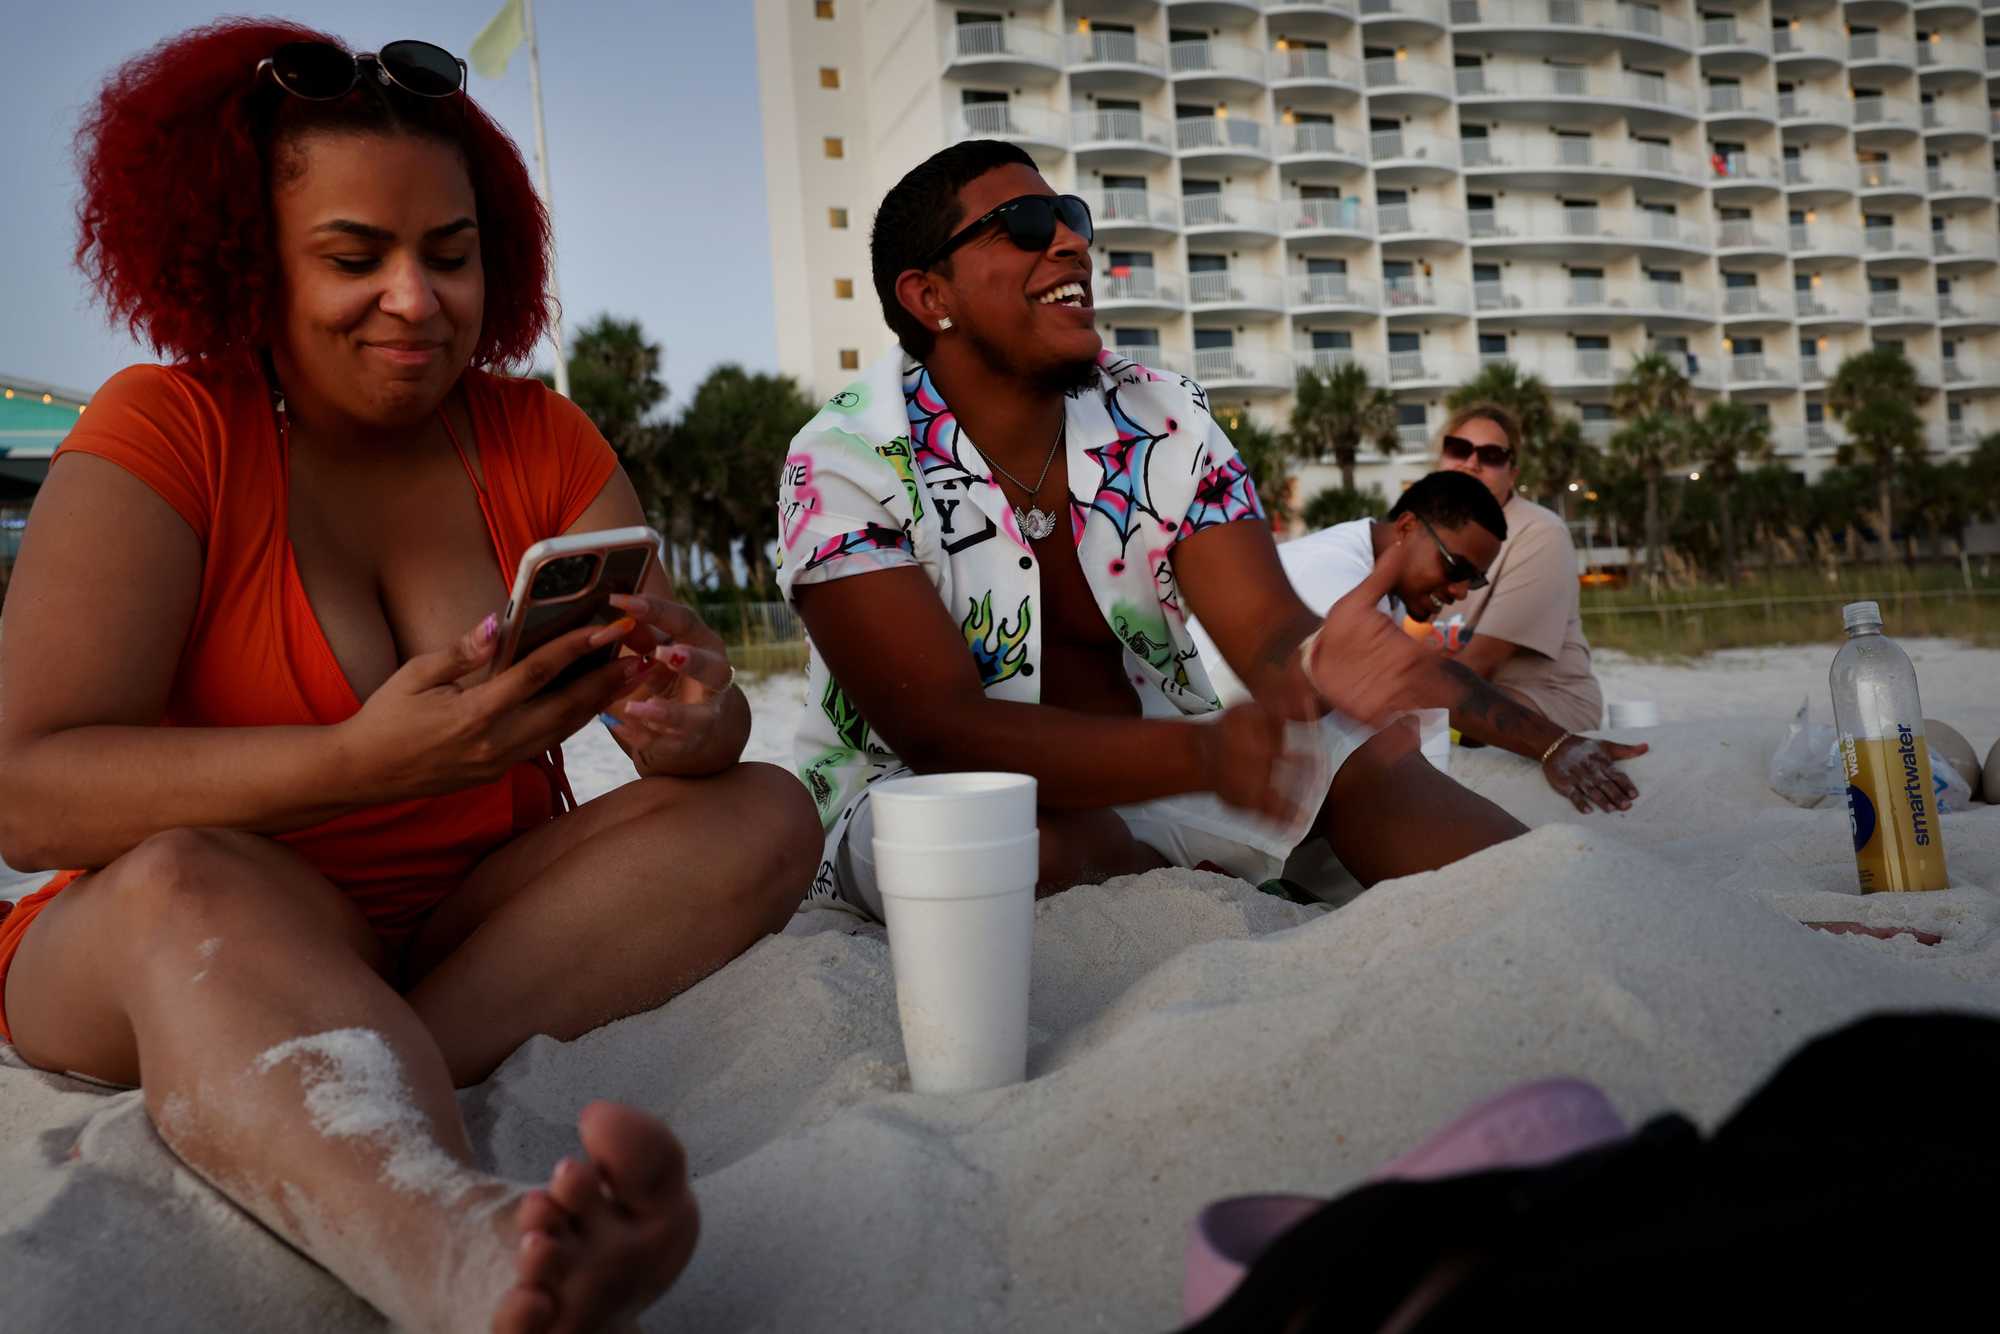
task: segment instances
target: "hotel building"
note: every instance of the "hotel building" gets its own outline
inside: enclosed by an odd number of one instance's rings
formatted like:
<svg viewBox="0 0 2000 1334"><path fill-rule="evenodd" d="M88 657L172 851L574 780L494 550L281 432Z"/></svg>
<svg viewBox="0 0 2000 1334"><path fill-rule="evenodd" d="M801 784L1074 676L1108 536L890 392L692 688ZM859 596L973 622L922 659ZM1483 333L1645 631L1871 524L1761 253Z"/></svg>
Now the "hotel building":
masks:
<svg viewBox="0 0 2000 1334"><path fill-rule="evenodd" d="M868 276L867 233L875 203L905 170L949 141L990 136L1022 145L1056 187L1088 198L1096 220L1094 299L1107 345L1203 381L1223 418L1243 411L1282 427L1298 367L1357 362L1395 393L1406 451L1365 457L1361 477L1390 493L1424 470L1445 394L1491 360L1510 359L1541 376L1598 442L1611 434L1611 387L1634 356L1657 349L1678 360L1701 396L1731 396L1768 414L1779 459L1809 475L1831 460L1841 438L1823 395L1842 358L1876 344L1900 345L1918 369L1932 450L1960 453L2000 426L2000 217L1996 217L1996 132L2000 132L2000 0L1016 0L1006 5L913 0L756 0L780 366L823 396L890 344ZM1332 468L1308 468L1300 496L1332 483Z"/></svg>

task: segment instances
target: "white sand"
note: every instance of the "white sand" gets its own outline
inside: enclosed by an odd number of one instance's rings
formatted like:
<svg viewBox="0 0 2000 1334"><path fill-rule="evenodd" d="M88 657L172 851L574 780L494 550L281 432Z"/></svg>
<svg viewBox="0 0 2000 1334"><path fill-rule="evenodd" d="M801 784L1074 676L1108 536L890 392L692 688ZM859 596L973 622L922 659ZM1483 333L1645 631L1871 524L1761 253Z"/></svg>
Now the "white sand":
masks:
<svg viewBox="0 0 2000 1334"><path fill-rule="evenodd" d="M1339 1191L1476 1099L1525 1079L1568 1073L1598 1082L1632 1119L1672 1106L1714 1122L1800 1041L1872 1009L1948 1005L2000 1012L2000 807L1944 818L1954 890L1906 897L1856 895L1844 812L1790 808L1764 786L1765 761L1804 692L1823 710L1828 650L1720 654L1697 667L1639 665L1602 655L1607 698L1656 700L1668 724L1647 733L1655 752L1630 766L1645 795L1630 815L1578 818L1514 756L1457 751L1453 773L1538 827L1530 837L1439 873L1379 887L1335 912L1294 907L1217 876L1169 871L1063 894L1038 906L1030 1082L990 1094L942 1099L907 1093L883 933L831 912L812 912L676 1002L570 1042L532 1041L463 1101L478 1151L499 1172L538 1179L575 1146L574 1115L592 1097L626 1098L666 1115L688 1144L704 1214L702 1244L685 1278L646 1320L647 1329L1167 1329L1177 1319L1180 1249L1188 1217L1210 1197L1260 1189ZM379 1327L341 1288L173 1165L136 1098L25 1069L0 1071L0 1282L11 1328L362 1330ZM1914 645L1929 715L1950 721L1983 751L2000 729L2000 655L1932 643ZM758 685L755 756L782 759L800 686L795 678ZM623 760L595 733L570 748L579 796L609 785ZM1944 942L1829 936L1797 925L1824 918L1921 927Z"/></svg>

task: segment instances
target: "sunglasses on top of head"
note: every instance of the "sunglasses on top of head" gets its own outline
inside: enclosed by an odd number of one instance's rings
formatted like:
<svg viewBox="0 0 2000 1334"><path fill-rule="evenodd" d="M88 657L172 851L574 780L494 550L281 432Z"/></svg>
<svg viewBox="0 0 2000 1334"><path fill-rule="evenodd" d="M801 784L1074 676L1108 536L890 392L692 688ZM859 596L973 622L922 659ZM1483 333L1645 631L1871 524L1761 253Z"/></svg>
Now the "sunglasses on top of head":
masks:
<svg viewBox="0 0 2000 1334"><path fill-rule="evenodd" d="M1445 562L1445 576L1447 584L1465 584L1471 591L1487 587L1488 580L1470 560L1450 550L1429 522L1418 516L1418 520L1433 541Z"/></svg>
<svg viewBox="0 0 2000 1334"><path fill-rule="evenodd" d="M351 53L331 43L313 41L284 43L256 66L259 76L268 71L278 86L290 95L313 101L334 101L349 94L362 78L364 68L372 70L379 81L416 97L447 98L464 90L466 64L439 46L419 40L405 39L389 43L378 52Z"/></svg>
<svg viewBox="0 0 2000 1334"><path fill-rule="evenodd" d="M1047 249L1053 240L1058 221L1087 244L1094 239L1093 223L1087 203L1076 195L1037 195L1022 195L1002 204L962 227L923 260L920 268L929 269L972 240L996 221L1002 224L1010 241L1023 250L1038 253Z"/></svg>
<svg viewBox="0 0 2000 1334"><path fill-rule="evenodd" d="M1508 447L1490 444L1476 444L1460 436L1446 435L1442 440L1441 453L1445 458L1461 462L1476 456L1480 465L1495 468L1508 466L1513 461L1513 451Z"/></svg>

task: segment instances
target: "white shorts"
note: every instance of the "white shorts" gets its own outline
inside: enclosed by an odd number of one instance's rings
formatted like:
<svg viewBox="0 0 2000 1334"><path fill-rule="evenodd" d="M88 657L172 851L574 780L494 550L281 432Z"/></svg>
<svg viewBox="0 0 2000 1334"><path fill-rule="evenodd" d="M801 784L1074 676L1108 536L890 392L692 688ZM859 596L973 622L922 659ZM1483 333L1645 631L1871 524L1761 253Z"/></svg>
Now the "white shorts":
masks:
<svg viewBox="0 0 2000 1334"><path fill-rule="evenodd" d="M1188 793L1114 808L1136 839L1177 867L1194 868L1206 862L1255 885L1279 876L1289 856L1306 837L1319 816L1335 773L1377 731L1337 713L1329 713L1316 724L1293 724L1288 729L1290 780L1286 785L1297 814L1290 822L1278 823L1224 803L1212 793ZM882 902L874 868L872 805L864 796L851 818L835 864L835 882L841 900L881 921ZM1205 715L1203 721L1221 717L1216 713Z"/></svg>

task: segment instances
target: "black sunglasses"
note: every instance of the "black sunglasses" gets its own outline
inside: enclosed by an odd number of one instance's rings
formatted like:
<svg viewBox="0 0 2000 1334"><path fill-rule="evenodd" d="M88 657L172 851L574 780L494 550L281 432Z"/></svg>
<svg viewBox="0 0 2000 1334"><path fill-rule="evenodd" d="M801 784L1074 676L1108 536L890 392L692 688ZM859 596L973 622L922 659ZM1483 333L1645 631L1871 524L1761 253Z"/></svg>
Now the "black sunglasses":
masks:
<svg viewBox="0 0 2000 1334"><path fill-rule="evenodd" d="M283 44L256 66L260 77L266 70L286 93L308 100L327 101L347 96L361 79L364 66L372 69L378 80L417 97L446 98L464 90L466 64L439 46L419 40L405 39L389 43L378 53L351 53L328 42L297 42Z"/></svg>
<svg viewBox="0 0 2000 1334"><path fill-rule="evenodd" d="M1486 588L1488 579L1471 561L1447 548L1435 530L1429 522L1418 516L1418 521L1425 529L1436 545L1445 562L1445 577L1448 584L1464 584L1471 590ZM1492 446L1482 446L1482 448L1497 448Z"/></svg>
<svg viewBox="0 0 2000 1334"><path fill-rule="evenodd" d="M921 268L929 269L974 238L996 220L1002 223L1010 240L1024 251L1037 252L1045 251L1053 241L1058 221L1088 244L1094 239L1094 229L1088 205L1082 198L1072 195L1024 195L1003 203L960 229L922 261Z"/></svg>
<svg viewBox="0 0 2000 1334"><path fill-rule="evenodd" d="M1476 455L1481 466L1498 468L1509 465L1513 459L1513 451L1508 447L1490 444L1476 444L1457 435L1447 435L1442 439L1441 452L1443 457L1462 462Z"/></svg>

